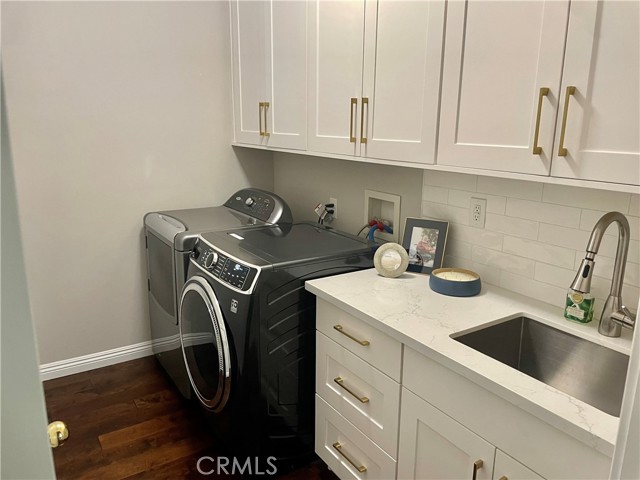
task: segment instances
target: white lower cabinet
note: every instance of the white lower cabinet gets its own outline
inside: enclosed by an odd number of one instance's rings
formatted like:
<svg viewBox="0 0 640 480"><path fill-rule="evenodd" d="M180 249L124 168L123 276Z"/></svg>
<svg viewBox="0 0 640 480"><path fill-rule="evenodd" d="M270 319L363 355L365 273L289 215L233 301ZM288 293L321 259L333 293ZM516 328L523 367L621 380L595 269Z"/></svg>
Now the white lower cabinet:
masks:
<svg viewBox="0 0 640 480"><path fill-rule="evenodd" d="M365 479L476 480L607 479L612 459L596 449L522 409L430 358L400 342L381 330L322 299L317 298L316 364L316 418L315 451L340 479Z"/></svg>
<svg viewBox="0 0 640 480"><path fill-rule="evenodd" d="M544 478L523 465L500 450L496 448L496 452L494 468L494 479L499 480L539 480Z"/></svg>
<svg viewBox="0 0 640 480"><path fill-rule="evenodd" d="M443 413L407 389L403 387L398 467L398 479L463 479L492 480L495 447L477 435Z"/></svg>
<svg viewBox="0 0 640 480"><path fill-rule="evenodd" d="M543 478L439 410L407 389L403 387L397 479L451 479L460 480L465 479L474 480L539 480Z"/></svg>
<svg viewBox="0 0 640 480"><path fill-rule="evenodd" d="M320 457L334 472L340 479L375 479L386 480L396 478L396 461L387 454L321 398L316 394L315 450Z"/></svg>
<svg viewBox="0 0 640 480"><path fill-rule="evenodd" d="M398 414L400 406L400 387L398 383L321 333L317 332L317 358L316 391L324 400L391 456L395 458L397 450Z"/></svg>

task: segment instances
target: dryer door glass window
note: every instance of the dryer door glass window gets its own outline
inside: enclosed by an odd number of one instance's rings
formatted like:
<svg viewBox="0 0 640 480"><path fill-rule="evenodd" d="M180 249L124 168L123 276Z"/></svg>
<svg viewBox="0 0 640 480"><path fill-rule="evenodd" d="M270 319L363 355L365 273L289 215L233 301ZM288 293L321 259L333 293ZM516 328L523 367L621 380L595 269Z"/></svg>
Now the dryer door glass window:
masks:
<svg viewBox="0 0 640 480"><path fill-rule="evenodd" d="M184 359L193 389L203 404L210 409L217 412L223 409L228 399L230 384L230 362L229 345L223 319L216 296L209 284L202 278L197 276L191 278L185 285L182 292L179 311L180 335Z"/></svg>

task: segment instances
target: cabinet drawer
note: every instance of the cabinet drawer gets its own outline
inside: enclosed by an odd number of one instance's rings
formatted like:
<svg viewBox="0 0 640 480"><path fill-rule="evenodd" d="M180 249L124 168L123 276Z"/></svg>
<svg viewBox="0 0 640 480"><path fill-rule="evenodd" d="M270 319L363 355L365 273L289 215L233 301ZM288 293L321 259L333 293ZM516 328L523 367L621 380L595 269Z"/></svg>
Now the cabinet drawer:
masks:
<svg viewBox="0 0 640 480"><path fill-rule="evenodd" d="M342 480L349 479L382 479L387 480L396 478L396 462L380 448L317 395L316 397L315 451L322 459Z"/></svg>
<svg viewBox="0 0 640 480"><path fill-rule="evenodd" d="M400 385L396 382L318 331L316 337L316 392L328 403L391 456L396 459L400 392Z"/></svg>
<svg viewBox="0 0 640 480"><path fill-rule="evenodd" d="M327 336L398 382L400 381L402 344L384 333L318 297L317 304L317 329Z"/></svg>

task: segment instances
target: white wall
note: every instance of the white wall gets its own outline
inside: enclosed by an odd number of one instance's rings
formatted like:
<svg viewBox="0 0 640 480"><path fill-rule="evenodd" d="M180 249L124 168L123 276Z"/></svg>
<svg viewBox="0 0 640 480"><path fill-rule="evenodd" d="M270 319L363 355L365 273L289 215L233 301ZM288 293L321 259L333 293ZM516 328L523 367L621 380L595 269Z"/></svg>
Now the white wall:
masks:
<svg viewBox="0 0 640 480"><path fill-rule="evenodd" d="M403 228L405 217L420 217L421 188L422 170L356 162L292 154L274 153L274 190L289 203L295 220L318 220L313 208L320 202L327 202L331 196L338 199L338 218L330 225L336 228L355 235L364 226L364 190L368 189L401 196L400 219Z"/></svg>
<svg viewBox="0 0 640 480"><path fill-rule="evenodd" d="M568 289L584 256L587 243L593 227L602 214L613 210L623 212L630 222L631 239L622 298L628 307L635 308L640 294L640 196L630 194L462 174L424 171L422 213L423 217L449 220L450 226L444 265L471 269L479 273L484 281L562 307ZM595 262L592 291L596 296L596 311L598 318L610 289L618 232L615 224L608 229ZM488 199L485 229L469 226L469 200L471 196Z"/></svg>
<svg viewBox="0 0 640 480"><path fill-rule="evenodd" d="M2 49L9 133L15 164L19 211L23 234L28 285L41 362L48 363L149 340L142 221L145 212L219 204L241 186L253 185L271 189L273 185L271 154L239 152L240 162L230 145L232 141L229 18L227 2L2 2Z"/></svg>

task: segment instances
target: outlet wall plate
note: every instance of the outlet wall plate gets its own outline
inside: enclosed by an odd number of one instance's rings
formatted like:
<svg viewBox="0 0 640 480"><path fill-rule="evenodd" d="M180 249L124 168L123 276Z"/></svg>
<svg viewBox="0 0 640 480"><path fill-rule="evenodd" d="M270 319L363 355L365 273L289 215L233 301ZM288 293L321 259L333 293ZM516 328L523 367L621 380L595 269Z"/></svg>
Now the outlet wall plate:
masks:
<svg viewBox="0 0 640 480"><path fill-rule="evenodd" d="M472 197L470 198L469 215L469 225L479 228L484 228L485 223L486 211L486 202L487 202L485 198Z"/></svg>

